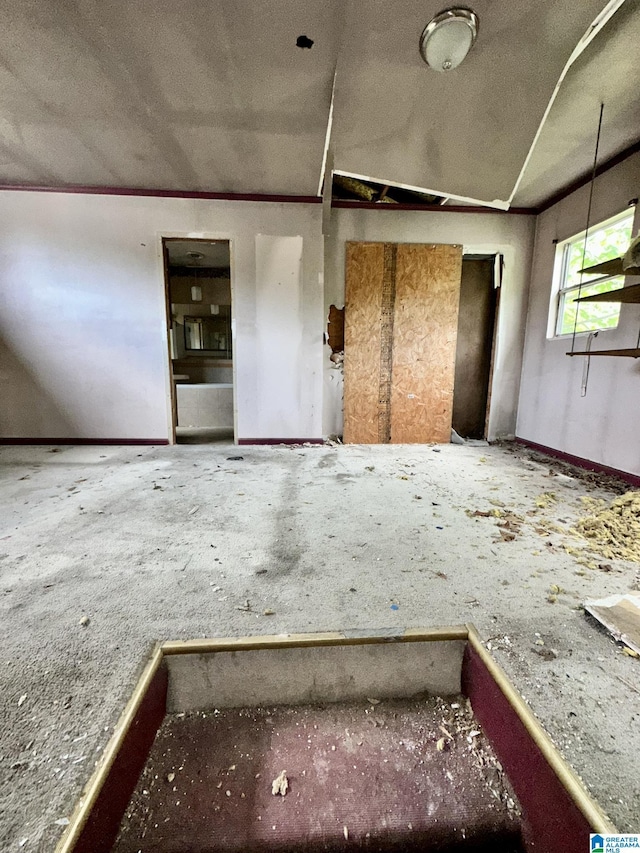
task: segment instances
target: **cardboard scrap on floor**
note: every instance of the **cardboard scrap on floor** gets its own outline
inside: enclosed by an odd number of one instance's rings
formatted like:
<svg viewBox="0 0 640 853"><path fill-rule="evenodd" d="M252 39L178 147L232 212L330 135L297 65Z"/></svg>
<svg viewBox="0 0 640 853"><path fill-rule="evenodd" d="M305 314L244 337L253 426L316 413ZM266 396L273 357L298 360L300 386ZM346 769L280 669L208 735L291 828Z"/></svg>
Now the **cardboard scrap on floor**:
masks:
<svg viewBox="0 0 640 853"><path fill-rule="evenodd" d="M603 599L585 602L585 610L609 630L615 639L621 642L640 655L640 596L629 594L624 595L613 595Z"/></svg>

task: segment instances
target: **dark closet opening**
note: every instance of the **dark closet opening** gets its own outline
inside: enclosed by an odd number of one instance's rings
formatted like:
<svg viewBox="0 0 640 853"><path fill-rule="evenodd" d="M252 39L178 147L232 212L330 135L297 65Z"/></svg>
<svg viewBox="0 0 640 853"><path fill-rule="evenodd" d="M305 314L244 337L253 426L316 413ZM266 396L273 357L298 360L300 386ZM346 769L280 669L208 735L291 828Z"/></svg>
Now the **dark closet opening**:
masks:
<svg viewBox="0 0 640 853"><path fill-rule="evenodd" d="M458 323L453 402L452 428L463 438L482 439L486 437L486 427L488 416L490 384L499 289L496 286L496 257L467 257L463 257Z"/></svg>

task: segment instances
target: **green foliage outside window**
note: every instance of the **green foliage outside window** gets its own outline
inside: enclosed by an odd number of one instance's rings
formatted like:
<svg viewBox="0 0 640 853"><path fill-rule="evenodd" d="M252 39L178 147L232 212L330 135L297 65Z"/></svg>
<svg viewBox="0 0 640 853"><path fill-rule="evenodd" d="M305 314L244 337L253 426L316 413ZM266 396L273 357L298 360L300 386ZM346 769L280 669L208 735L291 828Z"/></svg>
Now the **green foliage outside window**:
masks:
<svg viewBox="0 0 640 853"><path fill-rule="evenodd" d="M579 288L581 278L580 269L620 257L627 249L631 240L633 219L633 212L606 226L592 230L588 237L585 249L583 236L564 245L564 274L560 292L557 335L573 334L575 324L577 333L617 328L621 303L610 302L576 303L578 295L584 297L621 288L625 278L583 274L581 292ZM578 308L578 316L576 325L576 308Z"/></svg>

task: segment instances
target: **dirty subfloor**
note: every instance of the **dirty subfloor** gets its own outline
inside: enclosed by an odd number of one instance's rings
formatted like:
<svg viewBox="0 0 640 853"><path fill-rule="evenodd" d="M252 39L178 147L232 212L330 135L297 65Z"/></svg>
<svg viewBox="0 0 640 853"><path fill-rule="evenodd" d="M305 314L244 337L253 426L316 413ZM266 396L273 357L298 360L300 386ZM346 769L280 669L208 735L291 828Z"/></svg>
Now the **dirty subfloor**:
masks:
<svg viewBox="0 0 640 853"><path fill-rule="evenodd" d="M520 808L496 758L464 697L430 697L407 700L379 700L285 707L227 709L167 715L159 731L124 818L112 853L187 851L191 853L312 853L366 849L370 853L429 850L522 853Z"/></svg>
<svg viewBox="0 0 640 853"><path fill-rule="evenodd" d="M235 447L227 443L166 447L0 447L0 613L3 641L0 692L0 851L51 851L156 640L360 628L436 626L473 622L561 750L621 831L637 831L640 808L640 660L631 658L580 610L583 600L629 591L638 583L637 564L583 555L584 542L563 531L585 511L580 496L612 498L627 487L581 474L519 447L421 446Z"/></svg>

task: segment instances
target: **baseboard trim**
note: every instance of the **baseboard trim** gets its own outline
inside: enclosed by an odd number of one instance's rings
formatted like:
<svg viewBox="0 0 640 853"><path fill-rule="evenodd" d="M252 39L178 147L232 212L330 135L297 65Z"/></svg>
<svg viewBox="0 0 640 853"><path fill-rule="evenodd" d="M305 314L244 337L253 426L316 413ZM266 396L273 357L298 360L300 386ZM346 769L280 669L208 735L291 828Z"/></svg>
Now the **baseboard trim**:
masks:
<svg viewBox="0 0 640 853"><path fill-rule="evenodd" d="M617 477L628 483L640 488L640 476L596 462L558 450L518 436L516 436L514 441L523 445L552 457L557 458L584 469Z"/></svg>
<svg viewBox="0 0 640 853"><path fill-rule="evenodd" d="M0 437L0 445L40 445L44 446L57 445L98 445L121 446L134 446L141 445L148 446L169 445L169 440L167 438L157 439L103 438L78 438L56 437L28 438L22 437Z"/></svg>
<svg viewBox="0 0 640 853"><path fill-rule="evenodd" d="M243 439L238 439L237 444L240 445L292 445L307 444L322 445L324 444L324 440L320 438L247 438Z"/></svg>

